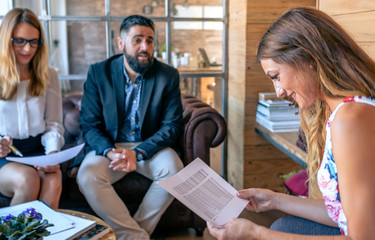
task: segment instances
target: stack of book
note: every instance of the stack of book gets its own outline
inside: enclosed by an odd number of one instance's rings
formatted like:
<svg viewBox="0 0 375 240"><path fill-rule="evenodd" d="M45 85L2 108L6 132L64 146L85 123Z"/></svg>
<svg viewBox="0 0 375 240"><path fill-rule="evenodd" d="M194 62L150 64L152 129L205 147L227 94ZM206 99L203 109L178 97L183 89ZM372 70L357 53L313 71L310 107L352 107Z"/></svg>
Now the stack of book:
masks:
<svg viewBox="0 0 375 240"><path fill-rule="evenodd" d="M259 100L257 108L256 119L257 122L272 132L285 132L298 131L300 127L300 121L299 110L290 100L275 99L274 96L268 93L259 93Z"/></svg>

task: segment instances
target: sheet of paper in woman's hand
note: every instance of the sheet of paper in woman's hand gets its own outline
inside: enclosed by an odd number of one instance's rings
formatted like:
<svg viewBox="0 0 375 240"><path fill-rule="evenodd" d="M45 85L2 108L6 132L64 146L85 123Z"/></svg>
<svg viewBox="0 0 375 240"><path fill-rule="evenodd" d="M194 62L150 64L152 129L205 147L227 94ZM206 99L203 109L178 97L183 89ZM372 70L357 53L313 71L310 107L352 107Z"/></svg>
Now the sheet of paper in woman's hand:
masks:
<svg viewBox="0 0 375 240"><path fill-rule="evenodd" d="M11 161L18 162L33 166L37 166L44 167L52 165L60 164L61 163L69 160L73 158L78 155L78 154L81 150L83 148L84 144L80 144L80 145L52 154L44 155L29 157L6 157L6 160Z"/></svg>
<svg viewBox="0 0 375 240"><path fill-rule="evenodd" d="M236 219L246 206L248 204L248 200L242 199L237 196L237 190L235 189L205 163L201 159L197 158L178 173L167 179L158 182L162 187L196 214L206 221L211 223L215 226L220 226L225 224L235 217Z"/></svg>

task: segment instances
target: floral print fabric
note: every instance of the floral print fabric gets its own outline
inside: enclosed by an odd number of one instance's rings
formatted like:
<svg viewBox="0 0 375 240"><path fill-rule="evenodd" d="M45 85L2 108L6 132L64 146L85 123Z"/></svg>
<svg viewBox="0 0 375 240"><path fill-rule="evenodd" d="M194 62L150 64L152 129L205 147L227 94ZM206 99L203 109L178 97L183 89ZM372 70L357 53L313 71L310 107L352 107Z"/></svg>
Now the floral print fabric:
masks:
<svg viewBox="0 0 375 240"><path fill-rule="evenodd" d="M332 143L330 127L339 108L343 106L346 102L359 102L369 104L375 107L375 99L370 97L357 96L353 97L347 97L344 101L339 104L331 115L327 123L326 128L326 138L325 149L322 161L317 177L319 188L322 193L327 210L328 214L332 220L336 222L341 230L342 234L348 235L347 226L347 220L341 203L337 172L336 164L332 152Z"/></svg>

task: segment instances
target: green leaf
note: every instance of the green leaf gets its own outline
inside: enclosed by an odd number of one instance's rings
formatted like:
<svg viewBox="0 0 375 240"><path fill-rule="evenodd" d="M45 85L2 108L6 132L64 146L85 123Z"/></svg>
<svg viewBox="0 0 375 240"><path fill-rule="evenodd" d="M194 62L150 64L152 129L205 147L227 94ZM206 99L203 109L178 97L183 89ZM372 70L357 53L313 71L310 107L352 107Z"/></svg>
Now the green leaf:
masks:
<svg viewBox="0 0 375 240"><path fill-rule="evenodd" d="M7 232L7 230L6 225L5 227L2 223L0 226L0 236L2 236L2 234Z"/></svg>
<svg viewBox="0 0 375 240"><path fill-rule="evenodd" d="M18 238L19 240L23 240L27 239L27 235L24 235Z"/></svg>
<svg viewBox="0 0 375 240"><path fill-rule="evenodd" d="M24 223L26 220L25 216L21 213L22 214L20 214L16 217L16 221L20 223Z"/></svg>
<svg viewBox="0 0 375 240"><path fill-rule="evenodd" d="M39 220L35 219L34 219L29 223L28 224L25 229L28 229L26 230L30 231L36 226L39 224Z"/></svg>
<svg viewBox="0 0 375 240"><path fill-rule="evenodd" d="M37 234L39 235L37 236L46 236L50 235L50 232L49 231L45 231Z"/></svg>

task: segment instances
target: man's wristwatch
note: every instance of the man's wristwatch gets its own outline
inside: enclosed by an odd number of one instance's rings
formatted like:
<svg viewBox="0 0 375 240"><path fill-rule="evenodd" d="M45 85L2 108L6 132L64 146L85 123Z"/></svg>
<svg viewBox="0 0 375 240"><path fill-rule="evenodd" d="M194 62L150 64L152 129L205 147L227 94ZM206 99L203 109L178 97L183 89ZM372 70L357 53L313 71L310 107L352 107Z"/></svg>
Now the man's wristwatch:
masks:
<svg viewBox="0 0 375 240"><path fill-rule="evenodd" d="M136 148L132 150L134 150L135 151L136 155L136 157L137 161L141 161L144 160L145 157L144 156L142 152Z"/></svg>

